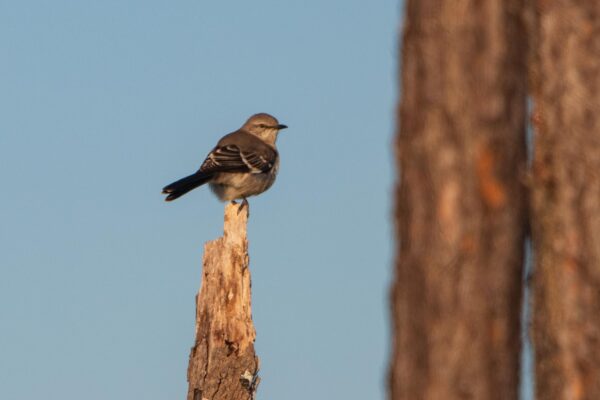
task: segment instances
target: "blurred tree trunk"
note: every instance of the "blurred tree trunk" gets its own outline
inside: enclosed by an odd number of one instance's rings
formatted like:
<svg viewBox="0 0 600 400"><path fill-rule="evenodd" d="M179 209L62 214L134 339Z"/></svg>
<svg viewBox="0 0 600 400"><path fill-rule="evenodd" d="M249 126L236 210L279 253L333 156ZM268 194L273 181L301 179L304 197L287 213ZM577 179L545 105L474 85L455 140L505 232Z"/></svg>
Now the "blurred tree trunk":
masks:
<svg viewBox="0 0 600 400"><path fill-rule="evenodd" d="M567 1L549 0L532 2L532 32L534 52L531 73L534 99L535 151L533 170L532 223L535 258L534 300L534 321L533 328L537 398L543 400L564 400L600 399L600 1Z"/></svg>
<svg viewBox="0 0 600 400"><path fill-rule="evenodd" d="M390 377L391 400L517 399L519 377L521 276L526 225L526 195L522 180L526 166L525 130L526 108L526 43L520 0L454 1L432 0L408 0L402 50L402 98L399 114L400 125L396 145L400 178L396 193L396 221L398 250L392 296L394 338Z"/></svg>
<svg viewBox="0 0 600 400"><path fill-rule="evenodd" d="M253 400L259 382L258 373L258 361L254 349L255 331L252 320L251 309L251 289L246 228L248 215L247 208L242 213L238 212L238 205L227 204L225 211L224 236L218 239L205 244L201 288L197 298L196 327L196 339L190 355L188 374L189 386L187 400Z"/></svg>

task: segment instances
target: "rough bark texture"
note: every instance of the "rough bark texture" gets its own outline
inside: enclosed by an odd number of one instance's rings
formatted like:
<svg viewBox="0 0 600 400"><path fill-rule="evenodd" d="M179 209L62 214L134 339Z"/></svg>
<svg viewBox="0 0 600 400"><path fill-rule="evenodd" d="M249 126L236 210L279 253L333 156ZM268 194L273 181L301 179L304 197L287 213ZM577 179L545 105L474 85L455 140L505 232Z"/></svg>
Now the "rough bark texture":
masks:
<svg viewBox="0 0 600 400"><path fill-rule="evenodd" d="M575 1L537 0L531 2L533 27L532 85L534 89L535 154L533 167L532 224L535 256L533 333L535 352L536 393L539 400L564 400L600 399L600 2L596 0Z"/></svg>
<svg viewBox="0 0 600 400"><path fill-rule="evenodd" d="M254 351L255 331L251 316L251 288L246 228L248 215L246 207L238 214L239 205L227 204L225 212L224 236L205 244L201 288L197 298L196 331L195 344L191 351L188 370L188 378L189 386L187 400L246 400L253 399L259 381L258 374L259 362Z"/></svg>
<svg viewBox="0 0 600 400"><path fill-rule="evenodd" d="M519 319L524 240L526 232L526 196L522 180L526 166L525 131L526 105L526 42L520 14L521 2L513 0L408 0L402 51L402 99L399 114L401 124L396 146L400 179L396 194L396 218L398 251L392 298L394 338L390 377L391 400L517 399L520 361Z"/></svg>

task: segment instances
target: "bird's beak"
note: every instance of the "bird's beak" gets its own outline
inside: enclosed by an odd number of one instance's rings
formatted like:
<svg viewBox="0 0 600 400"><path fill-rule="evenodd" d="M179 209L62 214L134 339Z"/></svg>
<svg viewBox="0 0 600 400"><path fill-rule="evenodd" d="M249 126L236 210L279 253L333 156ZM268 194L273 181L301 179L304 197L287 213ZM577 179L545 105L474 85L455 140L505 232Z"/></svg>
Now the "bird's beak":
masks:
<svg viewBox="0 0 600 400"><path fill-rule="evenodd" d="M277 124L277 129L280 130L288 128L288 126L283 124L279 124L278 126Z"/></svg>

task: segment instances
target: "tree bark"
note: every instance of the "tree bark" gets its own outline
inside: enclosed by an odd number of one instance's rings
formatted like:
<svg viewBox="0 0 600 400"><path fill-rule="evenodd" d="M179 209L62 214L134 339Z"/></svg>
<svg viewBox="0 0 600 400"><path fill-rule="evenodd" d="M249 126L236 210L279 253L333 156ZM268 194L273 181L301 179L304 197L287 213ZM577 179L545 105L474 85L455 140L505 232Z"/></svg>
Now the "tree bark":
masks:
<svg viewBox="0 0 600 400"><path fill-rule="evenodd" d="M525 131L526 111L526 43L520 0L455 1L433 0L408 0L402 50L402 99L399 111L400 124L396 144L400 179L396 191L396 229L398 250L392 295L393 347L390 375L391 400L446 399L517 399L519 377L521 277L526 230L526 192L522 183L526 165Z"/></svg>
<svg viewBox="0 0 600 400"><path fill-rule="evenodd" d="M534 99L535 151L533 170L532 213L532 227L535 256L533 333L535 352L536 397L541 400L564 400L600 399L600 80L600 3L596 1L581 1L548 0L533 2L533 60L531 72Z"/></svg>
<svg viewBox="0 0 600 400"><path fill-rule="evenodd" d="M201 288L197 298L196 327L196 339L190 355L188 374L189 386L187 400L253 400L259 381L258 375L259 362L254 350L255 331L251 314L251 286L248 251L247 232L248 206L239 212L239 205L228 204L225 209L224 236L205 245Z"/></svg>

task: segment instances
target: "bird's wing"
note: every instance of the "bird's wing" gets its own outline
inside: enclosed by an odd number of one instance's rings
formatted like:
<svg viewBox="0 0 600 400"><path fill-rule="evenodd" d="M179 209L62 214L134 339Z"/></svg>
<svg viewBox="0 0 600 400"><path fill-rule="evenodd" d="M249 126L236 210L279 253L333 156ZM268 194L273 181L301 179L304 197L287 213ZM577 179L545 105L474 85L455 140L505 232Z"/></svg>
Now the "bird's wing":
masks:
<svg viewBox="0 0 600 400"><path fill-rule="evenodd" d="M276 157L276 151L262 148L251 148L241 149L240 146L233 144L228 144L215 147L208 155L202 165L199 171L207 173L228 172L240 172L255 173L255 174L268 172L274 165Z"/></svg>

